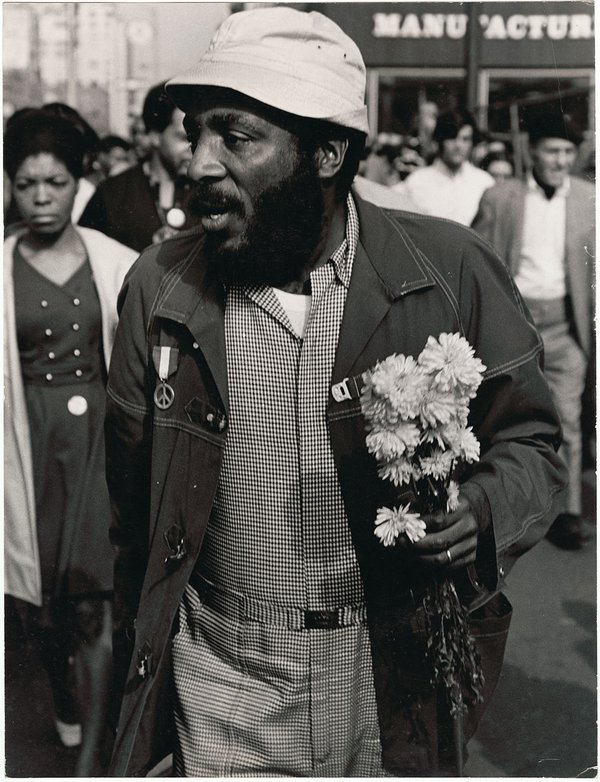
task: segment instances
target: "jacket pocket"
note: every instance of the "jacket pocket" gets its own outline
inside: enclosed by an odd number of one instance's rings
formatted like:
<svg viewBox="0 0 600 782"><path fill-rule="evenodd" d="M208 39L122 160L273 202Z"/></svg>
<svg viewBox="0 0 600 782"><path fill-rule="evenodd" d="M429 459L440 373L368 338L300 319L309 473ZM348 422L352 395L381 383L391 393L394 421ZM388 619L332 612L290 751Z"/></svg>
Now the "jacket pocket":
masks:
<svg viewBox="0 0 600 782"><path fill-rule="evenodd" d="M465 739L468 740L474 733L479 722L489 703L498 682L504 658L505 649L512 615L512 607L507 597L501 593L497 593L494 597L481 607L475 610L470 617L472 635L481 658L481 663L484 676L484 683L482 695L482 701L471 708L465 718Z"/></svg>

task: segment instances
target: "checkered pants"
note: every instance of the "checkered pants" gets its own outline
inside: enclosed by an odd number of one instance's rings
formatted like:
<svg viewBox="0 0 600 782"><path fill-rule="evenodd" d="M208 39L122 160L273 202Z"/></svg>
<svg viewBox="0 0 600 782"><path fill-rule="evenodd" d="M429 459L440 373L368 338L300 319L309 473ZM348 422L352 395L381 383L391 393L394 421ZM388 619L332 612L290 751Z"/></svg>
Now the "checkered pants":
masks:
<svg viewBox="0 0 600 782"><path fill-rule="evenodd" d="M381 752L367 628L364 623L333 629L291 630L282 625L264 623L221 613L201 600L195 589L188 585L180 610L180 629L173 642L173 672L176 694L175 714L178 744L173 758L177 776L221 777L234 776L376 777L385 775L381 765Z"/></svg>

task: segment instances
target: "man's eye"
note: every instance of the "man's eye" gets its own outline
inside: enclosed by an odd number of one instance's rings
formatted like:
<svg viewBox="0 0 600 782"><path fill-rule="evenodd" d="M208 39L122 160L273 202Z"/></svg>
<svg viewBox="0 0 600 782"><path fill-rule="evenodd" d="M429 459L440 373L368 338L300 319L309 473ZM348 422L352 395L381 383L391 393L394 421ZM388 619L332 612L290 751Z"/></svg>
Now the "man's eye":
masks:
<svg viewBox="0 0 600 782"><path fill-rule="evenodd" d="M252 140L244 134L230 132L224 134L224 140L227 145L231 148L238 147L242 146Z"/></svg>

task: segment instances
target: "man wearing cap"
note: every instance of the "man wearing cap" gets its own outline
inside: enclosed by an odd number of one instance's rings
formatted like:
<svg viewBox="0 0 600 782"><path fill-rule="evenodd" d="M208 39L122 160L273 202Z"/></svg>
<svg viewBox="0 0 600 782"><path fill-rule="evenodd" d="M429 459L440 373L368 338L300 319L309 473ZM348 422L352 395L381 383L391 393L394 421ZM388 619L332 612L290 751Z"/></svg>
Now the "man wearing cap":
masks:
<svg viewBox="0 0 600 782"><path fill-rule="evenodd" d="M144 102L143 117L151 151L147 159L121 173L107 179L99 185L78 221L80 225L96 229L138 251L198 222L197 216L191 214L187 206L189 184L186 174L191 155L185 132L182 125L183 114L165 93L163 83L149 89Z"/></svg>
<svg viewBox="0 0 600 782"><path fill-rule="evenodd" d="M581 413L586 373L592 350L594 299L593 295L595 200L593 184L568 175L575 160L578 137L561 113L541 112L530 121L529 134L532 168L525 181L512 180L486 191L473 227L492 244L506 262L542 336L545 354L544 369L561 420L563 432L562 455L568 467L570 478L565 512L558 515L547 534L548 539L561 548L579 549L590 539L591 533L582 517L581 478L582 448Z"/></svg>
<svg viewBox="0 0 600 782"><path fill-rule="evenodd" d="M564 484L564 468L555 451L560 430L539 365L540 338L525 316L504 266L472 232L450 222L377 208L350 190L367 135L364 62L355 44L325 16L277 6L238 13L226 20L196 67L169 82L166 89L183 111L193 154L188 173L195 183L193 202L202 224L144 252L123 288L108 390L107 473L114 509L112 539L117 551L116 577L115 692L122 696L112 769L114 776L141 775L171 751L176 774L192 776L368 776L452 773L459 761L452 747L453 724L429 682L417 584L436 575L454 574L468 608L486 679L482 698L487 702L499 675L511 608L499 590L514 559L542 536ZM471 414L482 447L482 460L463 478L457 511L430 518L427 536L412 546L382 547L374 533L376 511L389 494L365 445L365 427L358 395L363 372L394 352L418 355L430 335L462 331L488 369ZM483 703L464 716L464 739L473 734Z"/></svg>

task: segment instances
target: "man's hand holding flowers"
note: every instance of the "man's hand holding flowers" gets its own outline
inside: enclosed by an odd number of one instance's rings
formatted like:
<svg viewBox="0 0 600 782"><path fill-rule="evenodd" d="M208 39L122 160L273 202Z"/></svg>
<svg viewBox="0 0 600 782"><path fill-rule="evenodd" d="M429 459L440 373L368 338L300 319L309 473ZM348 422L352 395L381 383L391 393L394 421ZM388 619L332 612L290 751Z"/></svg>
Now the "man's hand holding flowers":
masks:
<svg viewBox="0 0 600 782"><path fill-rule="evenodd" d="M479 526L466 497L459 496L457 508L453 511L446 513L439 511L422 517L427 529L425 536L411 544L417 559L424 564L453 572L475 562L479 530Z"/></svg>
<svg viewBox="0 0 600 782"><path fill-rule="evenodd" d="M483 678L479 656L470 632L467 612L460 601L451 575L475 562L479 532L486 527L486 519L479 524L466 487L462 492L456 480L466 465L479 461L480 445L469 424L469 405L482 381L485 368L466 339L459 334L442 333L438 338L430 337L417 359L401 354L389 356L363 375L364 385L361 395L361 404L367 429L366 446L378 463L378 475L398 488L399 507L378 509L374 533L384 546L398 545L424 565L426 588L422 604L428 627L427 655L430 661L432 687L444 686L452 718L459 721L465 708L463 692L473 701L480 699Z"/></svg>

